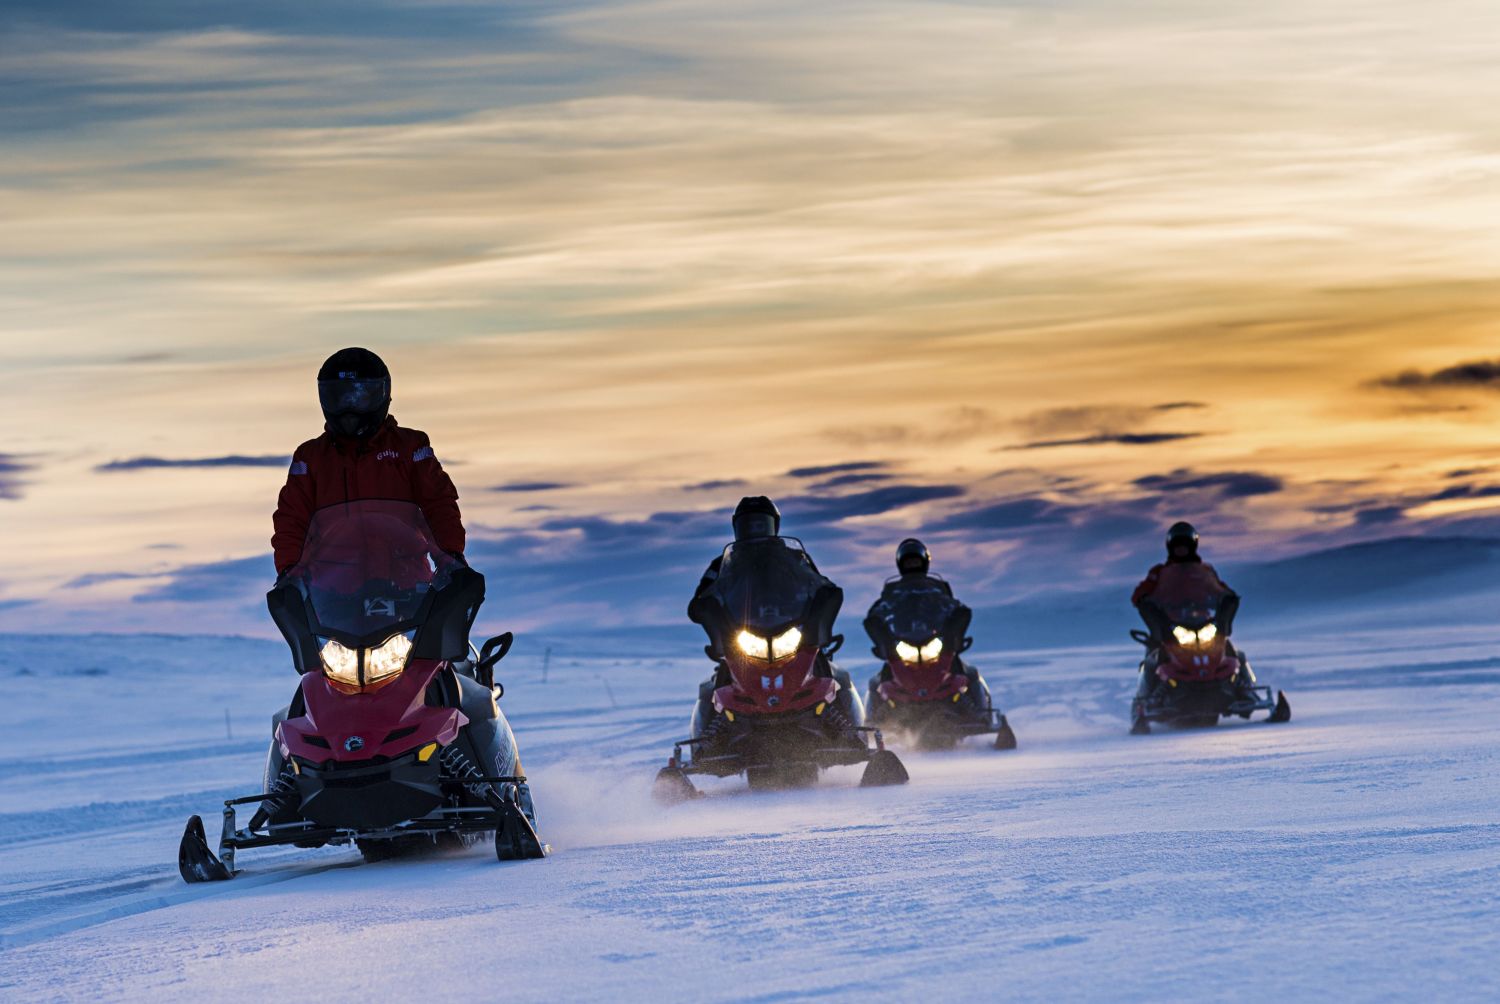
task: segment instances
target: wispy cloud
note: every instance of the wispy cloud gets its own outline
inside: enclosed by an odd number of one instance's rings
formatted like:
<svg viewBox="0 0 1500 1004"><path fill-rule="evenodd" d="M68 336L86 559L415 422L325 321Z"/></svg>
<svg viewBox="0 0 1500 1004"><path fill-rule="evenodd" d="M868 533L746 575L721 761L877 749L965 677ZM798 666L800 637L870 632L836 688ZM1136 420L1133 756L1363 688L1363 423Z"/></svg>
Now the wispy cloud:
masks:
<svg viewBox="0 0 1500 1004"><path fill-rule="evenodd" d="M1393 389L1421 391L1425 390L1470 389L1495 390L1500 388L1500 361L1478 361L1459 364L1429 372L1409 370L1383 377L1376 381L1377 386Z"/></svg>
<svg viewBox="0 0 1500 1004"><path fill-rule="evenodd" d="M99 472L110 473L158 469L184 469L249 467L253 468L284 467L290 463L290 457L286 455L224 455L226 456L191 458L167 458L151 456L143 456L127 459L115 460L98 465L94 469Z"/></svg>
<svg viewBox="0 0 1500 1004"><path fill-rule="evenodd" d="M24 479L23 475L34 466L30 461L13 454L0 454L0 500L16 500L21 498Z"/></svg>
<svg viewBox="0 0 1500 1004"><path fill-rule="evenodd" d="M547 481L516 481L493 486L489 491L501 493L529 493L554 491L572 487L566 483Z"/></svg>

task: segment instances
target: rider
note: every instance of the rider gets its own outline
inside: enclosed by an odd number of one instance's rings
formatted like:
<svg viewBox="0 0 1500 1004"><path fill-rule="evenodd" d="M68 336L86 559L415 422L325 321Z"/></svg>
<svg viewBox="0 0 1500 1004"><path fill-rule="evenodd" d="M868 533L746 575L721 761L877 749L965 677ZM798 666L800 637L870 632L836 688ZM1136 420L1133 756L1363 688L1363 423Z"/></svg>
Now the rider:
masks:
<svg viewBox="0 0 1500 1004"><path fill-rule="evenodd" d="M277 573L284 576L300 560L309 524L316 510L339 503L366 500L409 501L419 506L438 545L464 565L465 536L455 486L438 461L425 432L400 427L389 413L391 378L386 364L371 350L353 347L337 351L324 362L317 375L319 400L325 420L325 433L297 447L274 514L272 543ZM515 746L490 690L470 677L472 663L457 660L461 708L471 721L471 736L486 760L502 760ZM264 780L268 792L282 771L280 750L273 739ZM290 714L289 706L273 717L273 727Z"/></svg>
<svg viewBox="0 0 1500 1004"><path fill-rule="evenodd" d="M1167 614L1155 600L1163 594L1172 596L1189 595L1215 598L1218 606L1214 622L1226 640L1230 636L1240 598L1199 555L1199 534L1189 522L1177 522L1170 527L1166 539L1167 561L1154 566L1134 590L1131 601L1149 629L1151 643L1149 652L1141 667L1141 680L1136 697L1137 707L1153 694L1160 681L1155 671L1162 656L1162 641L1173 628ZM1241 672L1235 681L1243 686L1253 682L1246 658L1227 640L1225 649L1241 663Z"/></svg>
<svg viewBox="0 0 1500 1004"><path fill-rule="evenodd" d="M917 598L920 594L936 592L949 599L953 599L952 587L946 580L930 574L931 553L919 538L907 538L898 545L895 559L899 575L886 583L878 600L872 605L864 622L865 629L874 644L877 655L884 658L896 642L889 622L902 603ZM965 639L972 617L972 610L963 603L955 601L939 631L943 637ZM882 664L881 669L869 682L870 707L879 707L875 697L881 684L893 679L889 664ZM951 669L970 677L976 697L983 687L977 671L964 663L960 655L955 654Z"/></svg>
<svg viewBox="0 0 1500 1004"><path fill-rule="evenodd" d="M439 546L461 560L466 542L454 484L437 459L425 433L399 426L389 412L391 380L389 370L379 356L364 348L350 347L332 354L322 366L317 376L319 398L325 420L325 433L297 447L273 517L272 543L277 574L283 574L299 561L310 519L316 510L335 503L372 499L412 501L419 505Z"/></svg>
<svg viewBox="0 0 1500 1004"><path fill-rule="evenodd" d="M717 662L716 670L700 687L699 702L694 715L695 733L718 713L712 704L713 692L731 682L728 669L717 649L719 638L716 623L722 612L713 588L719 577L723 562L722 554L713 559L702 576L687 609L689 619L703 627L711 640L707 654ZM780 536L781 514L773 501L766 496L748 496L741 499L732 517L735 545L749 544L787 548ZM794 552L821 583L811 602L812 611L810 617L817 644L822 648L833 640L832 629L842 604L843 591L820 573L810 555L798 547Z"/></svg>
<svg viewBox="0 0 1500 1004"><path fill-rule="evenodd" d="M898 545L896 559L899 576L886 582L879 599L871 607L864 622L864 627L875 646L883 652L889 649L895 640L891 633L889 620L896 607L903 601L919 593L938 591L950 599L954 598L951 585L943 579L930 574L931 554L923 542L915 538L907 538ZM941 633L961 639L966 635L972 616L971 608L956 601ZM884 666L876 680L872 681L872 688L891 678L889 668ZM958 672L968 671L956 655L953 668Z"/></svg>

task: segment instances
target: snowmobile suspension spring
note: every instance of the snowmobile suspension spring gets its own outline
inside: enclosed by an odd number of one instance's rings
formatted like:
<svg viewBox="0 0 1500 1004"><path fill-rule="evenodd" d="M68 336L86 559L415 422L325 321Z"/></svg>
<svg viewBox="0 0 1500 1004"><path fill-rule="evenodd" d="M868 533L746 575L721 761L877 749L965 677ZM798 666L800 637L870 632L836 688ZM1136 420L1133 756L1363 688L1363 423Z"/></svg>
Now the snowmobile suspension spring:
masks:
<svg viewBox="0 0 1500 1004"><path fill-rule="evenodd" d="M262 802L260 807L252 818L249 829L256 830L279 812L284 810L293 796L297 794L294 771L290 763L284 763L275 779L268 789L267 796Z"/></svg>
<svg viewBox="0 0 1500 1004"><path fill-rule="evenodd" d="M840 707L829 705L825 710L822 717L832 729L842 732L853 731L856 727Z"/></svg>
<svg viewBox="0 0 1500 1004"><path fill-rule="evenodd" d="M484 776L462 751L457 746L448 746L442 752L440 759L441 763L453 780L459 782L470 794L498 809L501 800L489 783L484 781Z"/></svg>

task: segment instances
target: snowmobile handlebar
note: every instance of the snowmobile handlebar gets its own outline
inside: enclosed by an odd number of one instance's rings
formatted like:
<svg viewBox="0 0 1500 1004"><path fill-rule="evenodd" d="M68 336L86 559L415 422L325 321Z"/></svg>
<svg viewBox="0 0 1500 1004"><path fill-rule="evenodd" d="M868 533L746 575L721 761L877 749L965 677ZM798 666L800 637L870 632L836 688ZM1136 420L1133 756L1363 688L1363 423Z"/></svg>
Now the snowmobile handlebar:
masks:
<svg viewBox="0 0 1500 1004"><path fill-rule="evenodd" d="M1137 629L1132 629L1129 633L1131 638L1146 647L1149 648L1153 647L1152 637L1148 632Z"/></svg>

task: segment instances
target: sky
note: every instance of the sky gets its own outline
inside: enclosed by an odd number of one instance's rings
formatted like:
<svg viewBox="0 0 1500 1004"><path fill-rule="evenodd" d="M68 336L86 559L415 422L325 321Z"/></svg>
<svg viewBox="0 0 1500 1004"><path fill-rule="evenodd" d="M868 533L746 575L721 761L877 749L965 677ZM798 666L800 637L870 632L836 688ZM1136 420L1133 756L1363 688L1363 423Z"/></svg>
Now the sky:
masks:
<svg viewBox="0 0 1500 1004"><path fill-rule="evenodd" d="M460 489L474 562L491 580L487 619L526 631L674 623L741 494L771 494L856 612L872 601L900 538L917 533L972 605L1131 580L1159 552L1166 525L1191 518L1221 568L1381 536L1500 533L1495 421L1500 415L1500 130L1490 100L1500 89L1500 9L1486 2L1275 1L1249 6L1184 2L553 2L93 3L10 0L0 13L0 391L6 402L0 488L8 560L0 570L0 629L274 632L264 612L271 511L293 447L320 432L314 376L323 357L350 343L375 348L394 370L393 414L428 433Z"/></svg>

